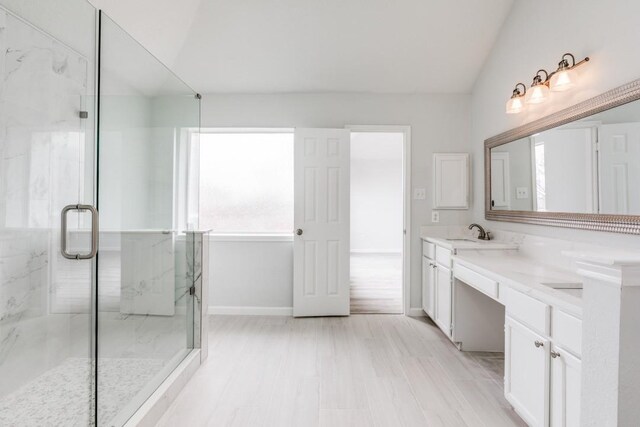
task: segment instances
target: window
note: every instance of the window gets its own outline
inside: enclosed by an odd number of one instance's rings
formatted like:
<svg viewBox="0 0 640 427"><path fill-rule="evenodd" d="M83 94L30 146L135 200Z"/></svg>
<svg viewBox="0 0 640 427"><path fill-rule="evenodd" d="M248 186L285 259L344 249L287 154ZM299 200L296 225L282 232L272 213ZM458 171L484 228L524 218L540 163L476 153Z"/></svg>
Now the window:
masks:
<svg viewBox="0 0 640 427"><path fill-rule="evenodd" d="M203 132L200 137L200 229L213 229L213 233L252 234L291 233L293 228L293 158L294 136L292 132L270 133L266 132L244 133L231 132L225 133L209 133Z"/></svg>

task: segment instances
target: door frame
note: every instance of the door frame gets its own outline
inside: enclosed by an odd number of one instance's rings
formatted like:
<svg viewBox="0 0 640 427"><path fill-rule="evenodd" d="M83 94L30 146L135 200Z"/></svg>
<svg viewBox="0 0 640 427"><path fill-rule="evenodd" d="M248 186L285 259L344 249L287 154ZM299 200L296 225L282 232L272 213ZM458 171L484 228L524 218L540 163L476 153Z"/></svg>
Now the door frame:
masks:
<svg viewBox="0 0 640 427"><path fill-rule="evenodd" d="M411 293L411 245L412 241L411 224L411 162L411 126L405 125L348 125L344 127L352 132L375 133L403 133L403 154L402 158L403 170L403 227L404 231L403 240L403 251L402 255L403 269L402 287L403 297L403 311L404 315L411 315L411 309L410 301Z"/></svg>

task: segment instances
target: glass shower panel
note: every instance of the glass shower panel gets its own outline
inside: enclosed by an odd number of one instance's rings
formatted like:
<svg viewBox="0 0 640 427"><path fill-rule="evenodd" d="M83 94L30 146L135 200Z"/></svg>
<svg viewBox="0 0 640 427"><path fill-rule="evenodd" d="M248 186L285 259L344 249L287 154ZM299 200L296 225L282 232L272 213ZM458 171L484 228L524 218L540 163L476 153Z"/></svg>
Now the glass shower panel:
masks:
<svg viewBox="0 0 640 427"><path fill-rule="evenodd" d="M61 256L61 211L65 205L93 204L94 150L94 94L96 12L85 0L0 0L0 425L91 425L93 420L92 271L92 260L68 260ZM85 251L90 233L90 222L83 216L69 214L67 223L69 252Z"/></svg>
<svg viewBox="0 0 640 427"><path fill-rule="evenodd" d="M193 303L190 288L193 281L192 267L188 260L184 233L187 199L184 195L188 146L191 135L199 131L200 103L195 93L102 12L101 15L98 168L98 207L101 219L98 264L98 364L97 383L98 425L123 425L193 348Z"/></svg>

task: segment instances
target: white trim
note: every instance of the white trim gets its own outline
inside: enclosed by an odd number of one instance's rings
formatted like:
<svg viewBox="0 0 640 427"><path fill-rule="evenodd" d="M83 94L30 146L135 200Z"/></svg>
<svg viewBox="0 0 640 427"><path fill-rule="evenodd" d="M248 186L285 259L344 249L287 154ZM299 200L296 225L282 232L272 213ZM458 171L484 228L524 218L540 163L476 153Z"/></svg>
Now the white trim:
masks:
<svg viewBox="0 0 640 427"><path fill-rule="evenodd" d="M151 395L128 421L124 425L124 427L150 427L155 426L198 368L200 365L200 350L195 348Z"/></svg>
<svg viewBox="0 0 640 427"><path fill-rule="evenodd" d="M293 234L257 234L246 233L231 234L219 233L217 234L209 234L208 237L210 242L293 242Z"/></svg>
<svg viewBox="0 0 640 427"><path fill-rule="evenodd" d="M296 129L292 128L258 128L236 127L227 127L229 128L221 127L212 127L210 128L206 127L202 127L199 133L202 134L212 133L225 134L238 134L245 133L243 134L260 133L268 134L275 133L294 133Z"/></svg>
<svg viewBox="0 0 640 427"><path fill-rule="evenodd" d="M411 245L413 236L411 232L411 219L412 221L411 209L411 126L399 125L348 125L344 127L352 132L386 132L403 133L404 137L403 164L404 183L403 188L404 216L403 263L403 310L406 315L410 315L411 311L410 303L411 287Z"/></svg>
<svg viewBox="0 0 640 427"><path fill-rule="evenodd" d="M209 306L208 311L209 315L251 315L274 316L293 316L293 307L267 307L245 306Z"/></svg>
<svg viewBox="0 0 640 427"><path fill-rule="evenodd" d="M351 250L350 253L353 254L357 254L388 255L402 255L402 250L391 251L387 250Z"/></svg>
<svg viewBox="0 0 640 427"><path fill-rule="evenodd" d="M406 315L413 317L426 317L426 315L422 308L410 308L407 313L409 313Z"/></svg>

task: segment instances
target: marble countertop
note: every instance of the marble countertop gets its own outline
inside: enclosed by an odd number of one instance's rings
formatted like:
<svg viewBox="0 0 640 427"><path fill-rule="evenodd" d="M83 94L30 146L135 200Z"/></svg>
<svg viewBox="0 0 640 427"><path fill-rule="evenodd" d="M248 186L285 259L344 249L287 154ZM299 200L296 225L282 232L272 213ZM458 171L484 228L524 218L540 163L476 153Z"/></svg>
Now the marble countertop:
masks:
<svg viewBox="0 0 640 427"><path fill-rule="evenodd" d="M555 289L542 283L582 283L582 279L576 272L546 265L532 258L524 256L515 250L486 251L480 250L463 251L454 257L454 262L459 263L499 282L501 286L506 285L551 305L564 309L574 314L581 316L582 308L582 289Z"/></svg>
<svg viewBox="0 0 640 427"><path fill-rule="evenodd" d="M640 251L619 250L611 249L613 250L591 251L562 251L563 255L573 258L579 261L588 262L609 266L618 265L640 265Z"/></svg>
<svg viewBox="0 0 640 427"><path fill-rule="evenodd" d="M452 250L456 249L467 250L471 250L475 249L482 250L494 250L517 249L518 245L514 243L503 242L491 240L487 241L475 239L467 235L451 237L434 237L423 233L420 237L424 240L445 248Z"/></svg>

